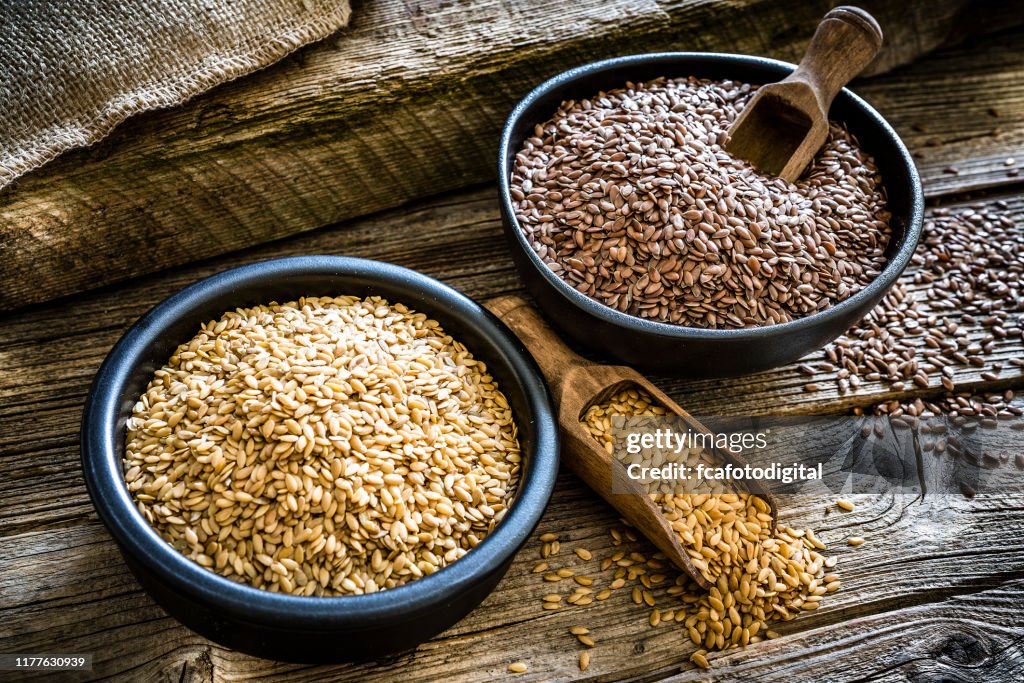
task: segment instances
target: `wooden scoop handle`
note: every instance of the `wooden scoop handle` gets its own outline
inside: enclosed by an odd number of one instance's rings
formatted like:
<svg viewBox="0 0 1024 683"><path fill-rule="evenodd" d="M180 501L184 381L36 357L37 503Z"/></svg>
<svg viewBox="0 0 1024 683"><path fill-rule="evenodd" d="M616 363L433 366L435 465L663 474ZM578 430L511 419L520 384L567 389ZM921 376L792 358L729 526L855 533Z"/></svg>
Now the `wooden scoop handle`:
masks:
<svg viewBox="0 0 1024 683"><path fill-rule="evenodd" d="M564 386L566 377L575 369L587 365L587 361L575 353L559 339L537 312L523 299L517 296L503 296L486 302L485 306L508 326L524 344L534 357L553 391L557 393Z"/></svg>
<svg viewBox="0 0 1024 683"><path fill-rule="evenodd" d="M622 467L586 430L581 423L582 414L590 402L604 394L611 387L631 380L633 370L613 366L604 366L588 362L568 348L537 312L524 300L513 295L488 301L485 306L501 319L522 341L540 366L555 399L563 440L562 461L592 488L618 507L629 497L608 498L612 488L612 472L614 467ZM628 510L622 510L629 519Z"/></svg>
<svg viewBox="0 0 1024 683"><path fill-rule="evenodd" d="M709 431L647 379L631 368L593 363L574 353L548 325L536 310L519 296L505 296L486 302L485 306L498 317L519 337L538 363L554 395L563 442L562 461L591 488L598 493L661 550L669 560L685 571L702 587L710 588L708 581L694 565L668 521L647 494L623 474L617 480L624 488L634 489L633 494L612 492L615 468L624 468L584 427L581 421L586 408L620 388L630 387L646 391L660 404L686 422L691 430L703 432ZM771 511L773 528L776 506L770 494L757 482L749 482L748 491L766 500ZM739 456L715 449L713 453L714 461L729 462L741 467L745 464Z"/></svg>
<svg viewBox="0 0 1024 683"><path fill-rule="evenodd" d="M709 584L692 563L665 517L658 511L648 495L637 487L633 495L613 493L613 469L623 467L587 431L580 422L583 410L594 400L618 386L632 384L656 391L643 377L629 368L591 363L570 350L532 307L524 300L514 295L488 301L485 306L501 319L520 339L530 351L541 368L555 397L563 442L562 461L593 490L599 494L664 553L669 560L685 571L702 587L709 588ZM619 480L623 486L629 487L629 480L623 475Z"/></svg>
<svg viewBox="0 0 1024 683"><path fill-rule="evenodd" d="M785 81L802 81L814 89L822 111L826 115L834 98L843 87L863 70L877 55L883 43L882 30L875 19L863 9L851 6L839 6L828 12L819 25L797 69Z"/></svg>

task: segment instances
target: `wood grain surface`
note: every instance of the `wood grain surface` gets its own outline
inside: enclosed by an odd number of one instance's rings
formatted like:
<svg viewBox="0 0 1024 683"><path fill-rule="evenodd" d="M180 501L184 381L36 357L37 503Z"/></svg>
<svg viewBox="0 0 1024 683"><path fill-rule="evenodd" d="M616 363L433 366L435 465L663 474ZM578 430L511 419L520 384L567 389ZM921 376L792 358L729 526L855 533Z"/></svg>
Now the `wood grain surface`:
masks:
<svg viewBox="0 0 1024 683"><path fill-rule="evenodd" d="M792 496L782 504L782 523L812 526L838 557L843 589L828 596L821 609L778 627L782 637L741 650L713 655L710 673L695 669L687 660L692 647L677 627L647 625L648 610L635 606L624 591L583 608L546 612L539 605L549 586L530 570L540 558L536 537L525 547L496 591L466 619L415 651L372 664L309 667L270 662L226 650L188 631L158 608L132 578L88 501L79 465L78 430L86 390L106 352L138 316L183 285L231 266L284 255L326 253L369 257L413 267L480 299L522 291L500 230L494 186L486 185L228 255L163 271L147 277L0 314L0 628L0 652L93 652L93 674L68 674L65 680L227 681L251 678L270 681L485 681L510 679L505 666L523 660L531 670L512 680L933 681L1018 682L1024 672L1024 496L1008 491L974 497L885 494L858 497L854 512L825 511L829 496ZM950 132L988 123L960 87L939 87L940 64L958 54L965 83L975 78L977 108L989 102L980 84L999 62L1009 70L1012 41L1003 36L941 53L911 67L863 84L892 100L894 122L930 121ZM742 414L750 412L840 413L896 394L869 382L853 395L802 391L806 377L792 366L734 381L704 382L655 381L692 414ZM561 535L560 563L582 567L604 583L596 564L615 549L609 528L620 526L614 511L565 471L537 534L553 530ZM999 118L1017 123L1004 129L1011 146L985 138L948 143L955 162L966 168L992 166L1003 153L1022 158L1023 97L1007 79ZM1001 181L976 201L1007 201L1011 215L1024 219L1024 191L1011 177ZM935 201L954 205L977 188L962 174L963 185L941 185L946 177L926 176ZM585 676L576 668L579 646L566 632L577 623L591 628L597 641ZM993 384L966 370L957 383L977 390L1024 386L1019 374L1007 373ZM1021 357L1020 342L1000 348L999 358ZM592 550L595 559L586 563L570 553L575 546ZM911 132L913 150L936 150ZM901 82L910 111L896 107ZM844 545L849 535L864 536L864 546ZM645 541L636 542L636 551L653 552Z"/></svg>
<svg viewBox="0 0 1024 683"><path fill-rule="evenodd" d="M798 59L815 26L832 3L825 0L741 0L724 6L695 0L580 0L572 2L477 0L473 2L370 0L356 4L350 28L252 77L226 85L181 107L134 118L96 146L71 154L22 179L0 197L0 311L245 247L492 178L500 127L515 102L543 80L565 69L604 57L658 50L724 51ZM987 2L964 0L894 3L871 0L863 4L875 13L890 39L879 67L902 64L937 46L953 30L972 25L961 18ZM1020 90L1019 72L1004 74L1008 86ZM958 76L943 72L937 87L948 87ZM1021 21L1003 13L994 22Z"/></svg>
<svg viewBox="0 0 1024 683"><path fill-rule="evenodd" d="M305 253L340 253L378 258L416 267L482 299L520 289L502 241L491 187L248 251L4 316L0 329L0 476L5 494L0 503L0 627L0 651L51 649L97 653L96 675L143 679L230 680L253 674L273 680L437 680L494 680L514 658L529 662L532 673L523 680L567 680L576 676L577 645L562 633L574 623L584 623L600 636L587 677L651 681L666 675L698 676L685 661L691 648L676 628L647 626L647 613L623 596L576 611L550 614L539 607L548 586L528 570L539 560L537 542L526 547L497 591L465 621L415 652L382 664L308 668L268 662L221 649L178 625L140 591L96 518L86 495L78 463L78 420L91 376L117 337L145 310L186 283L226 267L271 257ZM1024 637L1024 619L1009 608L1024 601L1024 585L1003 583L1024 576L1024 539L1017 528L1024 520L1024 497L948 499L890 496L864 501L851 515L825 514L821 497L784 503L785 523L812 525L840 556L844 587L817 612L784 626L784 638L723 656L712 671L730 681L746 675L809 677L826 652L845 651L862 663L844 681L904 665L904 650L932 624L940 623L949 648L981 649L987 658L1008 642ZM698 388L682 382L658 382L692 412L740 414L753 407L766 406L807 413L848 409L849 399L789 391L787 382L801 382L794 367L751 382L735 380ZM608 554L617 515L570 474L563 474L540 530L561 532L566 553L578 543L600 558ZM968 672L977 662L947 661L941 648L914 658L918 667L930 655L937 670ZM1019 665L1016 655L1006 662L984 660L995 672ZM869 540L856 550L841 543L851 533ZM885 394L864 392L856 402L865 406ZM888 635L879 644L868 636L885 623ZM967 601L965 611L950 611L950 600ZM990 612L1005 620L985 625Z"/></svg>

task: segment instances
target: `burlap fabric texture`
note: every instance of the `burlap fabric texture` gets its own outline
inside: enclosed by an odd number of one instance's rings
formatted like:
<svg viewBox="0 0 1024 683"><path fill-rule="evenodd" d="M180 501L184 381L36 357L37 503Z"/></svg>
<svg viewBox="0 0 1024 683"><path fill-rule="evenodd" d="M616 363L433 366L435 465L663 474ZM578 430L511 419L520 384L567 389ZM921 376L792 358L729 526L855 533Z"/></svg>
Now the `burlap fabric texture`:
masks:
<svg viewBox="0 0 1024 683"><path fill-rule="evenodd" d="M147 110L175 105L219 84L267 66L304 44L319 40L346 25L351 11L347 0L0 0L0 188L66 150L95 143L128 116Z"/></svg>

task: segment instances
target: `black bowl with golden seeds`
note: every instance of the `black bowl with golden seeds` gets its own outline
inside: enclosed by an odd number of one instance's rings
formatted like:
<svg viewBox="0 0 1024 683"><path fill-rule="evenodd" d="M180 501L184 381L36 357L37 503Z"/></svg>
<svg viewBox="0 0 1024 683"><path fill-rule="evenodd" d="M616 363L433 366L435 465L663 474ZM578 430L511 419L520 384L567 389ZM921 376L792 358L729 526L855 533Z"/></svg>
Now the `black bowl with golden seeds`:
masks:
<svg viewBox="0 0 1024 683"><path fill-rule="evenodd" d="M368 660L407 650L445 630L471 611L493 590L537 524L552 493L558 466L558 435L549 394L538 368L517 338L488 311L455 290L424 275L393 265L361 259L329 256L310 256L261 262L226 271L203 280L172 295L141 318L114 346L93 381L83 417L81 448L85 481L99 516L119 546L126 563L143 587L167 612L198 633L225 646L261 657L298 662L332 662ZM427 314L485 363L502 390L514 414L522 456L519 484L505 517L476 547L435 573L396 587L370 594L324 597L288 595L238 583L204 568L171 546L143 517L126 485L123 466L127 418L152 377L179 345L193 336L202 324L236 308L308 296L379 296Z"/></svg>
<svg viewBox="0 0 1024 683"><path fill-rule="evenodd" d="M871 106L848 90L842 90L833 102L830 117L844 124L863 150L874 157L887 194L891 234L885 253L886 262L879 275L854 294L824 310L794 320L766 326L725 329L690 327L651 320L610 308L574 288L553 271L532 248L521 227L511 192L516 156L537 125L549 120L562 102L592 97L599 92L653 79L694 77L762 84L781 80L796 67L792 64L753 56L707 53L660 53L620 57L586 65L564 72L537 87L517 104L506 122L500 145L498 167L502 221L519 273L535 301L559 329L581 345L650 372L692 377L723 377L749 373L789 363L837 338L863 317L882 299L909 263L922 231L924 202L920 180L912 159L896 132Z"/></svg>

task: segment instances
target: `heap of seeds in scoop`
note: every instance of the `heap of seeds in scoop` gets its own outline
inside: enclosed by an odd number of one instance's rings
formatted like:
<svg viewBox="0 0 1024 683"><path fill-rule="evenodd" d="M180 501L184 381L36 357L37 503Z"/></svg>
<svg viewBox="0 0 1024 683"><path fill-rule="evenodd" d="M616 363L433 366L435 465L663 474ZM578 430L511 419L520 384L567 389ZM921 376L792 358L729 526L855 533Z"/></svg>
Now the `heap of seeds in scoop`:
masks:
<svg viewBox="0 0 1024 683"><path fill-rule="evenodd" d="M761 498L745 494L658 494L652 495L678 535L683 546L712 587L705 592L681 572L667 592L680 602L668 610L657 607L650 589L666 580L664 557L655 558L657 573L650 574L641 566L647 558L626 556L608 558L608 567L616 566L625 571L612 582L612 589L624 587L626 578L639 580L640 586L634 588L634 601L654 608L649 617L652 627L664 621L682 622L692 642L709 650L743 646L774 634L767 628L770 621L794 619L801 611L817 609L823 596L841 587L837 576L824 571L835 566L835 559L822 556L825 545L809 530L798 530L779 524L773 532L767 506ZM667 415L667 411L644 392L630 388L589 409L583 420L587 430L608 449L612 449L611 415ZM704 649L696 651L692 661L707 666Z"/></svg>
<svg viewBox="0 0 1024 683"><path fill-rule="evenodd" d="M1000 346L1024 339L1024 232L1007 210L1009 205L999 201L986 205L934 209L924 225L923 236L911 263L915 268L912 277L904 277L860 323L800 367L810 381L804 389L818 391L823 385L813 379L821 373L833 373L840 392L859 389L863 382L884 382L898 392L912 387L946 389L946 401L968 408L957 394L956 376L966 368L973 368L984 381L995 381L1009 373L1020 374L1024 359L1018 353L1000 362Z"/></svg>
<svg viewBox="0 0 1024 683"><path fill-rule="evenodd" d="M124 466L128 487L143 515L172 546L201 565L234 580L269 590L309 596L368 593L397 586L432 573L460 558L482 540L502 518L519 480L520 455L509 404L483 364L428 316L379 298L313 298L234 311L206 324L158 370L129 419Z"/></svg>
<svg viewBox="0 0 1024 683"><path fill-rule="evenodd" d="M584 100L563 102L551 120L538 126L517 155L510 189L518 221L528 242L548 267L577 290L609 307L640 317L692 327L729 328L769 325L810 315L851 296L876 277L884 264L890 217L877 168L843 127L833 122L827 142L805 175L795 185L760 173L722 150L728 129L757 87L732 81L712 81L689 78L633 84Z"/></svg>

